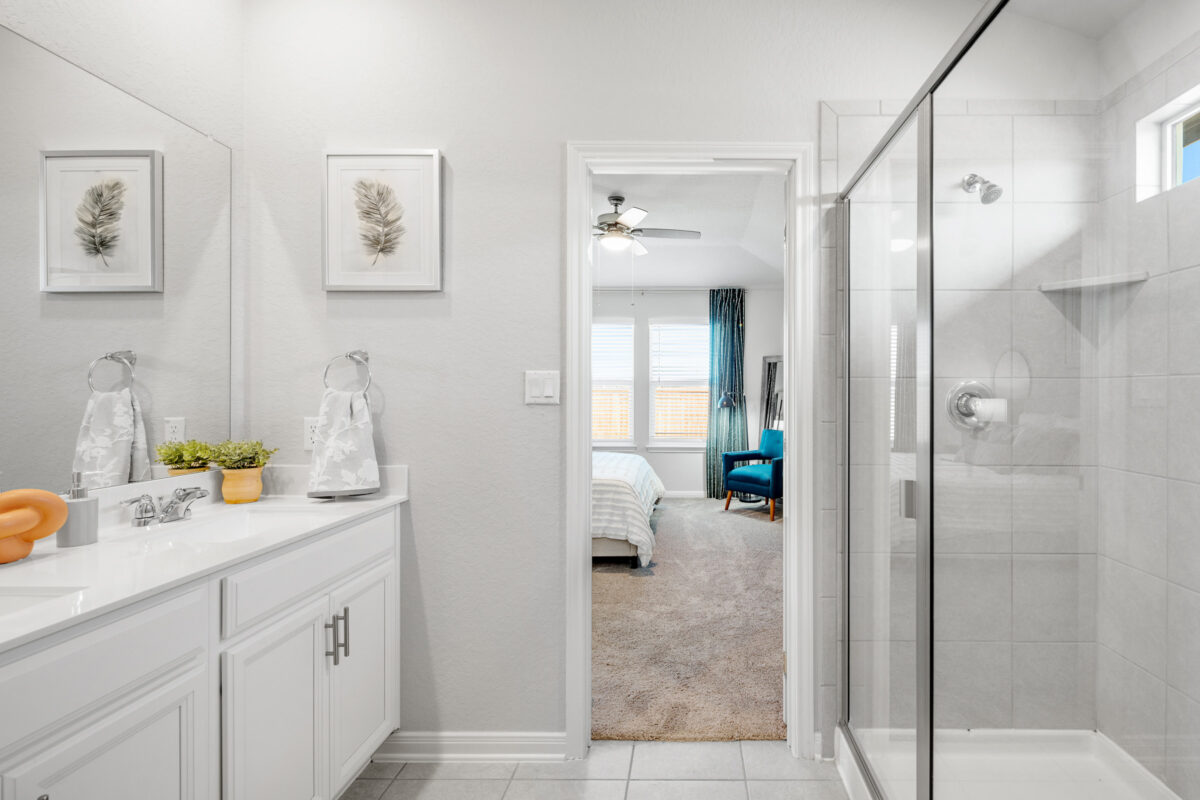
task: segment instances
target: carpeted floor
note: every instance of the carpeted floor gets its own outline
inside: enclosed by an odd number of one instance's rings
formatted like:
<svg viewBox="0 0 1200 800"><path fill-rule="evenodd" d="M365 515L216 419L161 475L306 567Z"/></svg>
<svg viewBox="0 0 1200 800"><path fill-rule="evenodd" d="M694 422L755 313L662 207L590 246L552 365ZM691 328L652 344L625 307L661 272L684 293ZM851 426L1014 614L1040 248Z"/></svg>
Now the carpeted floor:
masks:
<svg viewBox="0 0 1200 800"><path fill-rule="evenodd" d="M630 570L627 560L596 560L593 565L593 739L691 741L773 739L786 738L782 715L782 517L771 523L762 507L734 502L729 512L722 511L724 500L662 500L651 521L656 531L655 553L650 567Z"/></svg>

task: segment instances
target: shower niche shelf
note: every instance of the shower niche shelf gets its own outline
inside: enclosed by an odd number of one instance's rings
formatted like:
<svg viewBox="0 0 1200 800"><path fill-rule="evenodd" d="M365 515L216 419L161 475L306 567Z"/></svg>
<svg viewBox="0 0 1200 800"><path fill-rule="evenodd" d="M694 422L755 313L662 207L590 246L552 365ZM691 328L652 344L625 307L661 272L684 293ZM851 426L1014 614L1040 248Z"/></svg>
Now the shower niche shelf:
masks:
<svg viewBox="0 0 1200 800"><path fill-rule="evenodd" d="M1071 280L1044 282L1039 285L1039 291L1045 293L1089 289L1096 289L1127 285L1146 281L1150 277L1147 271L1091 277Z"/></svg>

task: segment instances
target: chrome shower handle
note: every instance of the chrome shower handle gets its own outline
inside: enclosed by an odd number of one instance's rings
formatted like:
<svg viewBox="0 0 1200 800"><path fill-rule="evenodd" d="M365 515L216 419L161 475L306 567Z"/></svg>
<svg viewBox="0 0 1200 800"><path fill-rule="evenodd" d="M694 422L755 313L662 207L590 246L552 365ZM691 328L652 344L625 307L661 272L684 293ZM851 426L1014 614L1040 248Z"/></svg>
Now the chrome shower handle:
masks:
<svg viewBox="0 0 1200 800"><path fill-rule="evenodd" d="M945 407L951 422L958 428L969 431L979 431L985 429L993 422L1006 422L1008 409L1006 399L996 399L990 387L978 381L968 380L955 385L946 395Z"/></svg>

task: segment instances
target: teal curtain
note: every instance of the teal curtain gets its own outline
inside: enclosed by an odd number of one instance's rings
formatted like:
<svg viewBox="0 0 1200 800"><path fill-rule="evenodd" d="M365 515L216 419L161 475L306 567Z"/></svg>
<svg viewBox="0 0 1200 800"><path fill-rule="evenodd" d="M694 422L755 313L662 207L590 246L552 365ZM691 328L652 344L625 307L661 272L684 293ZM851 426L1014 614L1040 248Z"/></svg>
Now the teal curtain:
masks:
<svg viewBox="0 0 1200 800"><path fill-rule="evenodd" d="M710 289L710 358L708 435L706 449L706 481L708 498L723 497L722 452L748 450L747 421L744 391L744 320L745 290L740 288ZM734 400L734 406L727 408L720 408L721 397L726 393Z"/></svg>

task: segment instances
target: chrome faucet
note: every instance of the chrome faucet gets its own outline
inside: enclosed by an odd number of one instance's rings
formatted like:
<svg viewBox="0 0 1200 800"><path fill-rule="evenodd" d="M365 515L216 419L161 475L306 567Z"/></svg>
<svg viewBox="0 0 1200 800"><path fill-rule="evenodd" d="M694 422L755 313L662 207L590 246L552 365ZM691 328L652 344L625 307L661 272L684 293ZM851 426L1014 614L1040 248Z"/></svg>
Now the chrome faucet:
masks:
<svg viewBox="0 0 1200 800"><path fill-rule="evenodd" d="M196 500L208 496L209 492L199 487L177 488L171 498L163 504L157 518L160 523L165 523L189 519L191 515L190 505Z"/></svg>

